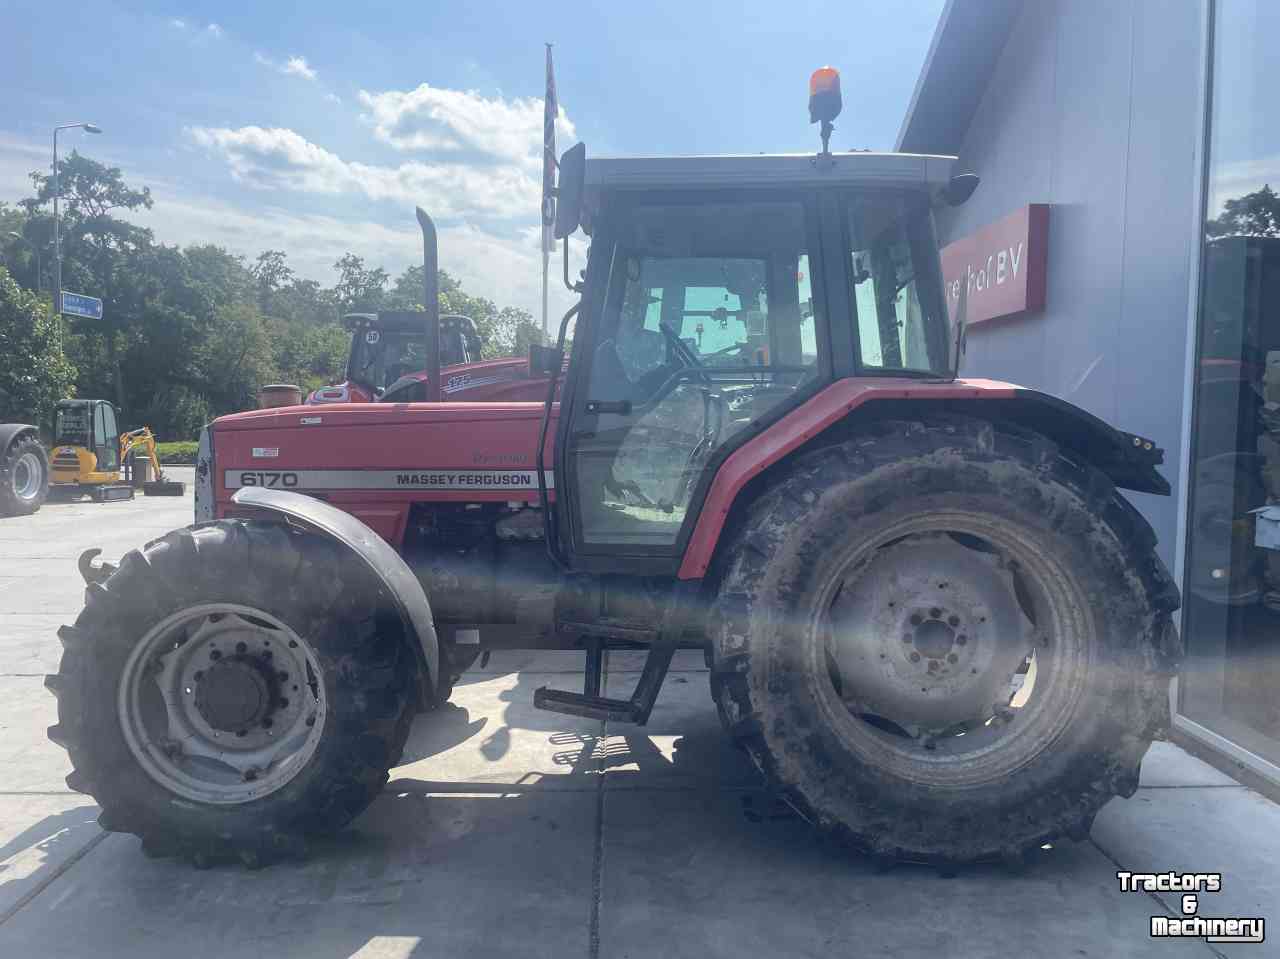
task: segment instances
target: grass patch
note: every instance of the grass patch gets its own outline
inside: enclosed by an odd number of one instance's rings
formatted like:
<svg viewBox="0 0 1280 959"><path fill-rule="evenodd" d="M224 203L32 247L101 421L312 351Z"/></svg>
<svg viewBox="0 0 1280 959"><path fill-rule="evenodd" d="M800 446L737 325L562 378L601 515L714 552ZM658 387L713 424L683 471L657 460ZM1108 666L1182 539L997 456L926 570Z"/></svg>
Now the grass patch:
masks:
<svg viewBox="0 0 1280 959"><path fill-rule="evenodd" d="M191 465L195 463L198 447L198 443L194 441L178 441L174 442L160 442L156 444L158 457L162 465Z"/></svg>

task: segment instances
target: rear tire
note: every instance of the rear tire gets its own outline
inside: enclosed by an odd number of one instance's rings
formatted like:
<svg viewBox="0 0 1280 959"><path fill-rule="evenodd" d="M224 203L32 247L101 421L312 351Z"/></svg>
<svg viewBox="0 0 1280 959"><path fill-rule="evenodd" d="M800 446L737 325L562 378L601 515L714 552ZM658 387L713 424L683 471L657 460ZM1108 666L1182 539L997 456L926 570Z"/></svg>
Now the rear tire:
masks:
<svg viewBox="0 0 1280 959"><path fill-rule="evenodd" d="M47 454L37 438L28 434L15 440L0 456L0 516L30 515L38 511L48 495L49 481L49 466Z"/></svg>
<svg viewBox="0 0 1280 959"><path fill-rule="evenodd" d="M65 648L59 671L45 682L58 699L58 724L49 730L50 739L68 749L74 768L67 785L97 799L102 828L139 835L148 853L185 856L199 865L236 858L254 866L299 849L305 835L335 832L369 806L401 755L414 713L417 663L398 615L373 575L336 543L274 523L222 521L169 534L127 555L105 583L87 586L85 608L74 625L58 631ZM262 763L242 750L256 742L269 758ZM244 712L248 701L266 703L250 716Z"/></svg>
<svg viewBox="0 0 1280 959"><path fill-rule="evenodd" d="M1044 436L978 420L940 417L922 422L881 422L847 442L803 455L751 506L726 546L713 619L715 694L723 722L790 803L811 820L871 854L940 864L1015 858L1058 837L1085 839L1097 810L1114 795L1131 796L1149 742L1168 728L1168 685L1181 651L1171 617L1179 597L1156 554L1151 529L1099 471L1065 458ZM1015 693L1021 675L1028 692Z"/></svg>

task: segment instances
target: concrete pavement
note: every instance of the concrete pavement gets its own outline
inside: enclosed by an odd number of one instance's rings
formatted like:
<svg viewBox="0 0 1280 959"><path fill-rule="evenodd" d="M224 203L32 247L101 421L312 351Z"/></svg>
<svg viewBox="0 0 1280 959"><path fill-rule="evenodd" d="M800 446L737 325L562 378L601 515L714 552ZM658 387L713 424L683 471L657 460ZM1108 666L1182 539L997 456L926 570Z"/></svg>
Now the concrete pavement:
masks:
<svg viewBox="0 0 1280 959"><path fill-rule="evenodd" d="M1090 842L1048 848L1022 873L980 866L946 879L937 870L900 866L886 872L823 841L791 813L770 803L746 757L724 743L698 656L681 657L643 731L533 711L532 692L538 685L577 687L580 655L496 653L486 668L465 675L449 707L419 719L388 789L348 832L315 845L309 859L252 872L225 866L201 872L179 862L146 860L135 837L100 832L91 800L66 789L67 757L43 736L55 707L41 683L60 653L53 629L79 612L82 588L74 563L81 550L97 544L109 559L191 519L191 497L114 504L49 505L35 517L0 521L0 956L263 957L581 956L1049 956L1280 955L1280 931L1259 946L1154 941L1147 936L1148 916L1179 913L1178 894L1120 893L1116 869L1223 871L1223 892L1202 897L1202 915L1260 915L1280 923L1280 808L1168 743L1152 747L1136 797L1111 802L1098 817ZM629 653L610 658L609 688L616 693L633 683L640 660Z"/></svg>

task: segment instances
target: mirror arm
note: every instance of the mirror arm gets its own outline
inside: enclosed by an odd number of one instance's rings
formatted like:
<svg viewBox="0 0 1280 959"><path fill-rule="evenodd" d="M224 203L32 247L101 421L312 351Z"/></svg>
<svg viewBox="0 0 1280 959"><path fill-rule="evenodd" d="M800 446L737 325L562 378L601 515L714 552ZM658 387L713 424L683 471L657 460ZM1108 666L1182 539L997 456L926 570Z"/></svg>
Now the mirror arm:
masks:
<svg viewBox="0 0 1280 959"><path fill-rule="evenodd" d="M571 282L569 278L569 241L567 236L563 238L563 282L571 293L582 294L584 287L581 282Z"/></svg>

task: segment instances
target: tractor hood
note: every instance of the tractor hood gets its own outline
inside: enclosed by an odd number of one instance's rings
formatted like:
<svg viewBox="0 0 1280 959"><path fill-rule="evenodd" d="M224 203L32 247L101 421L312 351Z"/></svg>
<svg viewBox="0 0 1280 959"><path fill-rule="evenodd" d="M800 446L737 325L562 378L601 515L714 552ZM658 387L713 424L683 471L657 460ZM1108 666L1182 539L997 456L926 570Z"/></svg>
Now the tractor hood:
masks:
<svg viewBox="0 0 1280 959"><path fill-rule="evenodd" d="M205 468L216 516L239 515L231 499L237 489L248 487L284 489L316 495L352 512L393 543L403 532L409 499L420 498L449 502L539 501L535 453L542 403L462 403L425 404L340 404L257 410L218 418L210 427L208 465L198 463L198 478ZM554 476L548 471L548 485L554 487Z"/></svg>

